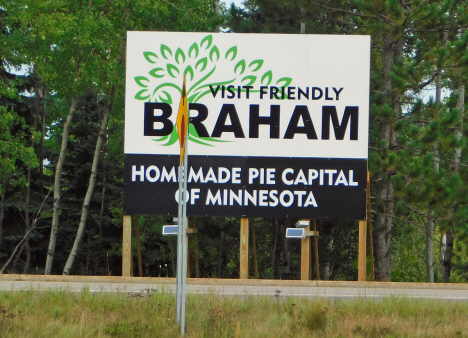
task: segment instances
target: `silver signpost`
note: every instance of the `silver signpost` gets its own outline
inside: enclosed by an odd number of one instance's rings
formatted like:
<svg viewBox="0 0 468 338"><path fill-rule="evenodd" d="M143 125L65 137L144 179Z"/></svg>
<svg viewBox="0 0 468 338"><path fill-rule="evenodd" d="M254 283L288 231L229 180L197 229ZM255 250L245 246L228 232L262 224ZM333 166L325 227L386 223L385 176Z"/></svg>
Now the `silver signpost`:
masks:
<svg viewBox="0 0 468 338"><path fill-rule="evenodd" d="M187 182L188 154L187 150L188 140L188 105L186 91L186 82L184 77L182 90L182 94L177 119L177 125L180 148L179 181L178 202L178 229L177 252L177 273L176 278L177 282L176 291L176 320L181 326L181 334L185 335L186 286L187 270L187 242L186 238L187 220L186 212L187 200Z"/></svg>

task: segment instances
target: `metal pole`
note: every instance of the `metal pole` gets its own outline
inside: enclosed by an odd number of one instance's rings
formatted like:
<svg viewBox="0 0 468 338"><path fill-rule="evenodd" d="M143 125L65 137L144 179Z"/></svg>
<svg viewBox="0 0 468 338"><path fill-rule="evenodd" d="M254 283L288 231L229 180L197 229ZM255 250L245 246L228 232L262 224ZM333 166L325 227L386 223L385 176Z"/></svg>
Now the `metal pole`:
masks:
<svg viewBox="0 0 468 338"><path fill-rule="evenodd" d="M185 75L183 81L182 93L177 120L177 128L179 135L180 152L179 177L178 224L177 276L176 301L177 305L176 310L176 320L181 326L181 334L185 335L185 307L186 295L187 258L186 254L187 250L186 230L187 226L186 212L187 196L187 172L188 168L187 161L188 154L187 150L188 138L188 105L186 93Z"/></svg>
<svg viewBox="0 0 468 338"><path fill-rule="evenodd" d="M181 227L182 219L183 183L183 167L179 164L179 177L178 175L179 183L179 192L178 197L179 201L178 208L178 226L177 249L177 261L176 284L176 319L177 323L181 323L181 276L182 278L181 270L182 266L181 262L182 256L182 225Z"/></svg>
<svg viewBox="0 0 468 338"><path fill-rule="evenodd" d="M182 278L181 285L182 292L181 295L181 332L183 336L185 333L186 303L186 291L187 269L187 212L186 212L188 200L186 200L187 196L188 166L188 136L185 146L184 158L183 179L182 220L182 261L181 274Z"/></svg>

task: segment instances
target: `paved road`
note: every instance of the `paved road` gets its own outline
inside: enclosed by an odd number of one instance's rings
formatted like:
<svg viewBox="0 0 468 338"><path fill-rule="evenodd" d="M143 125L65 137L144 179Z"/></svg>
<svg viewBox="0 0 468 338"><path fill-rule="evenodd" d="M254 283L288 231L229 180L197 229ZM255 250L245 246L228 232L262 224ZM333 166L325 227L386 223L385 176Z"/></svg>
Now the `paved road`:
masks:
<svg viewBox="0 0 468 338"><path fill-rule="evenodd" d="M192 279L188 279L187 288L187 293L214 294L226 296L314 297L320 297L338 299L354 299L358 298L379 299L392 296L425 299L432 299L456 301L468 301L468 284L442 284L408 283L349 282L306 281L254 280L214 279ZM175 292L175 278L100 277L80 276L50 276L28 275L0 275L0 290L24 290L33 289L40 290L59 289L80 292L86 288L91 292L121 292L137 296L146 292Z"/></svg>

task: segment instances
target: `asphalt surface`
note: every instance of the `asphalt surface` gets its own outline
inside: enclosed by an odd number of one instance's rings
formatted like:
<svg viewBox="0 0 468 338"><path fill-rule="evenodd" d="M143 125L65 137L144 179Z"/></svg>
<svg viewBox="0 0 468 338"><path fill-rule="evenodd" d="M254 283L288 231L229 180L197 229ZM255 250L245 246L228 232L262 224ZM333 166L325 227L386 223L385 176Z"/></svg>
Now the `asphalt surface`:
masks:
<svg viewBox="0 0 468 338"><path fill-rule="evenodd" d="M468 301L468 284L439 284L417 283L402 283L319 281L263 280L216 279L190 278L187 282L187 294L214 294L224 296L240 296L247 297L256 296L279 297L319 297L335 299L381 299L387 297L402 297L418 299L428 299L452 301ZM5 274L0 276L0 290L68 290L74 292L80 292L87 288L91 293L112 292L119 292L136 297L155 292L175 293L175 278L103 277L79 276L10 275Z"/></svg>

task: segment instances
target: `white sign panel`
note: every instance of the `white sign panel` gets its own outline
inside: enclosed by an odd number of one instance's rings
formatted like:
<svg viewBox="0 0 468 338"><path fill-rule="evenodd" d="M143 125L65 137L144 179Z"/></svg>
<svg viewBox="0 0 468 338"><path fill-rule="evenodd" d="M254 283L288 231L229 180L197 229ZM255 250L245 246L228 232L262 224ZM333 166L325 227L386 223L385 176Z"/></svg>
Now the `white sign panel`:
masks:
<svg viewBox="0 0 468 338"><path fill-rule="evenodd" d="M295 35L150 32L128 32L126 87L125 154L179 154L175 125L183 74L186 74L189 102L192 103L190 113L193 119L189 147L190 155L256 156L334 158L367 159L368 143L369 90L370 36Z"/></svg>

